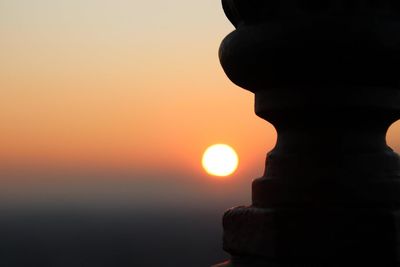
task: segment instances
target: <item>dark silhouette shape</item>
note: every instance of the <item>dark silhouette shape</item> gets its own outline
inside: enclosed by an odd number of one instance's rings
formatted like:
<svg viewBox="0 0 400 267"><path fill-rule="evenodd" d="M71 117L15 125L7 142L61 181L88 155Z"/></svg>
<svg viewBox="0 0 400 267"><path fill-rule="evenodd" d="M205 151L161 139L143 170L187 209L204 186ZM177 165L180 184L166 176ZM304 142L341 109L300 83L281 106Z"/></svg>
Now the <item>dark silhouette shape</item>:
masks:
<svg viewBox="0 0 400 267"><path fill-rule="evenodd" d="M276 147L267 156L265 174L252 183L252 206L234 208L226 212L223 219L224 235L224 248L233 258L223 266L400 266L400 164L399 157L386 144L385 135L389 126L400 117L400 3L384 0L366 1L344 0L312 1L289 0L285 1L223 0L223 7L230 21L236 26L236 30L226 37L220 48L220 61L228 77L236 84L255 93L255 108L256 114L272 123L278 132Z"/></svg>

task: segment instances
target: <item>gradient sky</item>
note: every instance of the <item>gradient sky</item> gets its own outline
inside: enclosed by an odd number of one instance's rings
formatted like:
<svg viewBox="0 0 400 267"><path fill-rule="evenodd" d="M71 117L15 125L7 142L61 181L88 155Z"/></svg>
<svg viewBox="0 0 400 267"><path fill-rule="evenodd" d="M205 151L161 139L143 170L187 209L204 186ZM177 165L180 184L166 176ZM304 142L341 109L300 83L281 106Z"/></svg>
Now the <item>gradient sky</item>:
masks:
<svg viewBox="0 0 400 267"><path fill-rule="evenodd" d="M45 179L46 175L32 175L45 171L71 174L67 179L73 179L74 173L89 171L108 172L133 172L131 178L157 176L176 181L188 179L211 180L202 170L200 164L201 154L208 145L221 142L231 144L238 152L241 164L238 171L231 179L249 181L262 173L265 153L272 148L276 137L272 126L254 115L252 94L233 85L221 70L217 54L220 41L234 28L225 17L219 0L186 1L182 0L157 1L113 0L0 0L0 169L3 180L13 177ZM388 142L400 152L400 122L390 130ZM77 179L93 179L88 176L76 175Z"/></svg>

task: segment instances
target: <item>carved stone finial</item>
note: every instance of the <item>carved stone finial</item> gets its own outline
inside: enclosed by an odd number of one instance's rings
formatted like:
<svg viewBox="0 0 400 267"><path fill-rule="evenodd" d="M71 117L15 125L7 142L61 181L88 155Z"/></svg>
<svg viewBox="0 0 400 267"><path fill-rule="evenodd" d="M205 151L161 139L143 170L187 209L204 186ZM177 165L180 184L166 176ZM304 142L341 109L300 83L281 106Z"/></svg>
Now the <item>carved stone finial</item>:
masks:
<svg viewBox="0 0 400 267"><path fill-rule="evenodd" d="M228 77L236 84L255 93L255 114L273 123L278 133L277 145L268 155L264 176L253 181L252 206L231 209L224 216L224 249L232 255L231 262L222 266L345 266L350 263L356 266L374 263L378 266L400 266L400 159L386 144L385 138L388 127L400 117L400 4L388 0L376 1L341 0L317 1L287 0L283 1L222 0L225 13L236 29L224 39L220 49L220 61Z"/></svg>

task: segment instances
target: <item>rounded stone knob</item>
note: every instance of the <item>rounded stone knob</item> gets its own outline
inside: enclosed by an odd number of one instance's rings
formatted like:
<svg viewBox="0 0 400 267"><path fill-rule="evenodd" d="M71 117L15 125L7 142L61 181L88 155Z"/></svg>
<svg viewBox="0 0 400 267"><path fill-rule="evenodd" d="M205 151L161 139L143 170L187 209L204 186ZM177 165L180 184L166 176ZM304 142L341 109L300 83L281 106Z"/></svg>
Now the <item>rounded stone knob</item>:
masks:
<svg viewBox="0 0 400 267"><path fill-rule="evenodd" d="M315 88L319 89L337 87L355 88L366 87L399 87L400 77L397 71L400 67L400 14L398 5L391 1L347 1L343 0L317 1L302 1L298 0L282 1L267 1L223 0L223 7L228 17L237 29L227 36L221 45L219 54L221 63L227 75L235 84L254 92L276 88Z"/></svg>
<svg viewBox="0 0 400 267"><path fill-rule="evenodd" d="M390 0L279 0L274 1L248 0L222 0L223 6L227 16L236 28L221 44L219 55L222 66L229 78L236 84L255 93L255 113L275 125L278 136L276 146L267 156L265 173L262 177L254 180L252 186L252 205L248 207L237 207L227 211L223 219L224 231L224 249L233 256L230 264L222 266L327 266L360 265L399 266L400 220L400 157L386 145L385 135L389 126L400 117L400 4Z"/></svg>

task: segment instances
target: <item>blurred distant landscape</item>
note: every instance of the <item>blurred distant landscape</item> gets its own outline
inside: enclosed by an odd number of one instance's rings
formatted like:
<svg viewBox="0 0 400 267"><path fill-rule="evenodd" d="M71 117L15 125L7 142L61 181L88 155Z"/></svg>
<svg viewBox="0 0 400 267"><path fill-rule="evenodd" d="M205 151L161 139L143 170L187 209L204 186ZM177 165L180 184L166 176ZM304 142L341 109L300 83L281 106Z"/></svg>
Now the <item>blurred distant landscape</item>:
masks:
<svg viewBox="0 0 400 267"><path fill-rule="evenodd" d="M234 28L225 15L220 1L208 0L204 1L66 0L0 0L0 165L0 267L166 267L201 267L220 262L228 257L222 250L222 214L230 207L249 204L251 197L251 180L263 175L265 155L275 145L276 135L274 127L254 114L254 94L238 88L225 75L218 58L218 49L222 39ZM216 143L228 143L238 152L240 162L236 173L225 179L216 179L206 174L201 166L201 157L206 147ZM391 126L387 141L396 151L400 151L400 120Z"/></svg>
<svg viewBox="0 0 400 267"><path fill-rule="evenodd" d="M188 210L169 210L157 211L119 210L97 211L64 207L39 207L28 209L8 209L3 207L1 211L0 224L0 266L50 266L59 267L90 266L181 266L205 266L222 261L227 256L222 252L220 212L212 209L200 211L194 209Z"/></svg>
<svg viewBox="0 0 400 267"><path fill-rule="evenodd" d="M60 267L81 267L91 266L102 267L135 266L139 267L174 266L185 266L200 267L218 263L228 258L222 249L222 215L226 209L236 204L245 204L245 194L229 192L230 186L225 184L225 195L217 191L222 188L223 184L215 184L213 189L204 187L185 184L168 183L167 179L153 180L147 177L147 181L94 182L84 185L80 182L74 186L66 184L37 188L18 186L14 188L10 186L2 186L0 197L0 266L17 267L25 266Z"/></svg>

